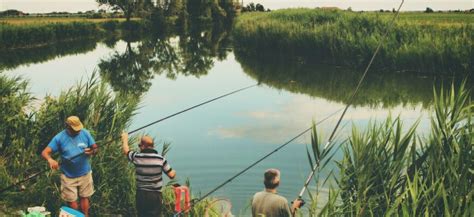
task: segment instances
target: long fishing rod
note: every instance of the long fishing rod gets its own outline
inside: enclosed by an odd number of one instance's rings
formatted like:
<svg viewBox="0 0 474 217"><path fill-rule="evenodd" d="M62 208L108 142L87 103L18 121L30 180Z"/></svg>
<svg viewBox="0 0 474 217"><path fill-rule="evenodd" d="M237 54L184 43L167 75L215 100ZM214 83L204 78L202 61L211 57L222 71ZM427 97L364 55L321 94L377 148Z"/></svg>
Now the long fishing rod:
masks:
<svg viewBox="0 0 474 217"><path fill-rule="evenodd" d="M16 186L23 183L28 181L48 171L50 169L48 168L49 169L44 169L38 172L28 176L28 177L13 184L7 187L0 190L0 194L1 194L12 189Z"/></svg>
<svg viewBox="0 0 474 217"><path fill-rule="evenodd" d="M216 187L203 196L202 196L198 199L193 200L193 202L190 207L192 207L213 193L227 184L233 181L233 180L247 171L265 159L278 151L295 140L303 135L312 129L313 125L300 133L286 142L267 154L250 165L230 178L225 181L221 184ZM330 114L315 124L316 126L320 124L328 119L338 113L342 110L342 108ZM184 212L185 211L182 211L177 213L173 216L177 216Z"/></svg>
<svg viewBox="0 0 474 217"><path fill-rule="evenodd" d="M404 4L404 0L402 0L400 4L396 13L392 19L390 24L381 39L372 57L356 87L353 93L350 97L346 106L330 136L327 142L324 147L324 151L331 144L335 134L340 124L348 109L351 105L360 88L361 85L365 79L368 72L384 41L389 31L394 24L396 19L399 15L400 10L403 4ZM320 158L315 163L312 169L305 182L305 183L298 196L299 200L303 201L302 197L306 190L316 171L320 164Z"/></svg>
<svg viewBox="0 0 474 217"><path fill-rule="evenodd" d="M219 96L208 100L193 106L187 108L177 112L169 115L158 120L152 122L136 129L129 132L127 133L130 135L141 130L158 123L188 111L204 105L217 100L236 93L249 89L253 87L258 86L258 83L252 85L241 88L230 92ZM0 190L0 194L9 190L18 185L34 178L50 170L49 168L40 171L34 174L7 187ZM65 158L63 159L67 162L65 163L70 163L75 159L85 154L85 152L78 153L80 154L75 155L70 158ZM116 139L111 139L104 143L108 143L113 141Z"/></svg>

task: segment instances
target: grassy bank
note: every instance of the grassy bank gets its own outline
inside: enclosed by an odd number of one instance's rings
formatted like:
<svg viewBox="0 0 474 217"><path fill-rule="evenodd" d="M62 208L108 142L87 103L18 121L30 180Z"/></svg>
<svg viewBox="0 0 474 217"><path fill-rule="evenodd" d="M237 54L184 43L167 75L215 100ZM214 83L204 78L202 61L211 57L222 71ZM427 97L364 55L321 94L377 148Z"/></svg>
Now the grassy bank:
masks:
<svg viewBox="0 0 474 217"><path fill-rule="evenodd" d="M335 176L336 186L330 187L328 202L318 202L319 191L312 192L311 202L306 209L314 216L470 216L474 215L474 175L473 171L474 165L474 104L468 90L462 84L458 87L453 86L447 90L442 89L434 94L434 113L431 124L431 134L424 137L416 135L417 123L404 131L401 120L388 118L384 123L373 123L366 129L362 130L354 128L347 142L340 145L343 151L343 159L336 162L339 170ZM331 155L326 151L339 145L331 145L326 148L321 146L317 139L312 140L313 156L312 161L324 166L326 161L332 161ZM314 130L313 138L317 135Z"/></svg>
<svg viewBox="0 0 474 217"><path fill-rule="evenodd" d="M411 12L402 12L399 17L399 20L405 22L412 22L418 25L423 24L429 24L441 26L459 25L460 26L467 23L474 24L474 18L473 14L463 13L451 13L447 12L439 13L433 13ZM384 16L389 18L395 14L391 13L379 13L379 15Z"/></svg>
<svg viewBox="0 0 474 217"><path fill-rule="evenodd" d="M137 97L116 96L109 91L105 83L101 83L94 79L80 83L56 97L48 96L39 102L31 97L28 92L28 83L20 79L14 79L4 76L0 76L0 147L0 186L5 187L11 184L47 167L47 163L39 157L39 152L48 144L50 139L64 128L64 119L68 116L73 114L80 117L87 129L91 132L100 148L99 154L91 158L96 193L92 197L91 216L114 215L135 216L135 187L134 168L127 161L121 152L119 142L113 140L129 125L138 103ZM10 211L24 210L28 207L42 205L55 214L63 203L60 198L60 190L59 172L50 171L1 195L0 200L0 213L10 215ZM168 189L165 216L169 216L173 202ZM208 203L205 201L192 211L198 217Z"/></svg>
<svg viewBox="0 0 474 217"><path fill-rule="evenodd" d="M236 48L262 55L266 53L278 53L289 58L302 57L314 62L326 62L361 67L366 66L387 27L392 13L363 13L334 10L304 9L287 9L264 13L247 13L237 18L233 34ZM474 46L474 22L471 15L439 14L426 16L414 13L401 14L401 18L389 32L387 39L373 65L380 69L447 73L456 72L468 72L474 70L472 47Z"/></svg>
<svg viewBox="0 0 474 217"><path fill-rule="evenodd" d="M144 28L144 24L139 20L134 20L128 23L115 20L104 19L102 20L95 20L93 23L90 19L68 18L61 18L57 20L54 18L44 18L45 20L38 18L38 21L35 21L27 19L23 20L19 18L16 20L11 20L8 22L0 22L0 49L7 49L26 48L39 47L50 44L81 39L95 39L110 35L124 34L128 32L132 32L135 34L140 34Z"/></svg>
<svg viewBox="0 0 474 217"><path fill-rule="evenodd" d="M90 18L72 17L11 17L9 18L0 18L0 23L8 24L13 25L43 25L59 23L68 23L79 22L84 23L82 22L95 23L101 23L113 21L120 22L124 22L126 18L108 18L94 19ZM138 20L140 19L134 18L131 20Z"/></svg>

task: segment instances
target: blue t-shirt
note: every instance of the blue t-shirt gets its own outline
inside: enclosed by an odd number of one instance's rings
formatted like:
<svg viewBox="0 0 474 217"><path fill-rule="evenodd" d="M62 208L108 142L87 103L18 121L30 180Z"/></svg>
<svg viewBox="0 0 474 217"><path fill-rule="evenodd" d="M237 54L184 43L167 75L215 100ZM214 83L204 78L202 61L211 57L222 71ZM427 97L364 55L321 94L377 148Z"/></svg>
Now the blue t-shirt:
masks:
<svg viewBox="0 0 474 217"><path fill-rule="evenodd" d="M91 171L91 167L88 160L88 156L84 154L70 161L71 158L79 154L83 153L85 148L90 148L95 142L90 133L86 129L82 129L79 134L73 137L68 134L66 130L62 131L55 136L47 146L52 149L53 153L59 152L61 156L62 160L60 167L65 176L70 178L74 178L79 177L85 175Z"/></svg>

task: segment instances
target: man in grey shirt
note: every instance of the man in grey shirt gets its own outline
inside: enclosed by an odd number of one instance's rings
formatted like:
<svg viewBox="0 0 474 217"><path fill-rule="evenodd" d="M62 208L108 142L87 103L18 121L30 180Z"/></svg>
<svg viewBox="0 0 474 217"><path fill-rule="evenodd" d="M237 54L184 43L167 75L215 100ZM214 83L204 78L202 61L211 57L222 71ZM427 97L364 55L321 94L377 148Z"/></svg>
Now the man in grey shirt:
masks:
<svg viewBox="0 0 474 217"><path fill-rule="evenodd" d="M275 189L279 186L280 180L280 171L276 169L268 169L264 174L264 180L265 190L257 193L253 196L252 203L252 217L287 217L294 216L297 209L302 205L301 200L297 199L293 202L291 209L289 208L287 199L277 194L277 190Z"/></svg>

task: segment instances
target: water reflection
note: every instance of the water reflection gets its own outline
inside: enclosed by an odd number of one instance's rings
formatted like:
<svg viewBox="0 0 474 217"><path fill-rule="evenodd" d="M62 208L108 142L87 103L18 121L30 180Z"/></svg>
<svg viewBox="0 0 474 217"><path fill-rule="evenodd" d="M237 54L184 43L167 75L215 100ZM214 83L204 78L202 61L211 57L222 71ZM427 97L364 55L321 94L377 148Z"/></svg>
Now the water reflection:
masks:
<svg viewBox="0 0 474 217"><path fill-rule="evenodd" d="M126 51L122 54L115 52L108 60L101 60L98 65L100 74L102 79L110 84L113 90L125 94L140 95L148 90L151 85L150 81L153 77L153 73L150 62L145 53L132 48L131 43L127 41Z"/></svg>
<svg viewBox="0 0 474 217"><path fill-rule="evenodd" d="M4 50L0 50L0 72L7 70L11 70L23 65L34 64L45 62L59 57L89 52L95 49L98 41L97 39L89 39L85 40L80 40L63 42L46 46L41 47L37 47L26 49Z"/></svg>
<svg viewBox="0 0 474 217"><path fill-rule="evenodd" d="M207 74L213 66L215 57L219 60L225 59L230 51L227 49L230 45L229 32L231 28L224 28L220 25L211 25L192 28L187 32L182 32L178 35L174 34L152 34L135 43L128 41L125 52L115 51L111 56L100 60L98 66L101 77L110 84L113 90L123 94L130 94L138 96L148 91L151 84L150 82L154 75L164 75L171 79L175 79L179 74L187 76L192 76L199 77Z"/></svg>
<svg viewBox="0 0 474 217"><path fill-rule="evenodd" d="M257 56L251 55L236 48L235 52L236 59L240 62L245 73L259 81L272 87L279 89L284 89L296 93L301 93L316 97L321 97L336 102L346 103L350 93L354 90L361 75L361 70L353 70L332 65L322 65L314 64L300 60L290 60L286 57L276 56L270 54L266 56ZM367 76L364 83L361 88L353 103L356 106L363 106L392 108L399 105L406 106L414 106L420 104L424 107L428 106L432 103L433 95L433 84L437 89L442 85L448 87L452 81L460 83L463 78L457 78L417 74L413 73L390 72L390 73L371 70ZM471 78L470 83L474 83Z"/></svg>
<svg viewBox="0 0 474 217"><path fill-rule="evenodd" d="M185 4L187 13L181 13L171 19L175 6L169 5L164 8L162 20L157 22L164 27L145 35L130 33L119 35L111 35L100 40L109 48L115 48L114 52L98 61L97 69L102 79L109 83L112 89L121 94L140 96L150 89L152 79L157 75L164 75L170 79L175 79L180 75L197 77L206 76L217 61L225 60L233 47L230 35L233 20L235 16L229 7L220 6L222 10L212 11L208 6L206 10L200 10L203 4L190 1ZM334 66L313 64L300 59L290 59L284 56L274 56L270 54L255 56L238 49L235 52L235 57L240 63L246 74L257 80L277 89L284 89L292 92L305 94L315 97L321 97L334 102L345 103L361 75L361 70L353 70ZM406 106L415 106L420 104L424 107L431 105L433 84L438 88L442 85L446 86L453 80L458 83L462 78L428 76L412 73L370 71L363 86L353 104L357 106L385 107ZM58 57L88 52L95 49L99 40L72 41L35 48L0 51L0 71L13 69L19 66L51 60ZM125 49L120 50L116 43L121 40L126 42ZM474 81L472 77L468 85L473 86Z"/></svg>

